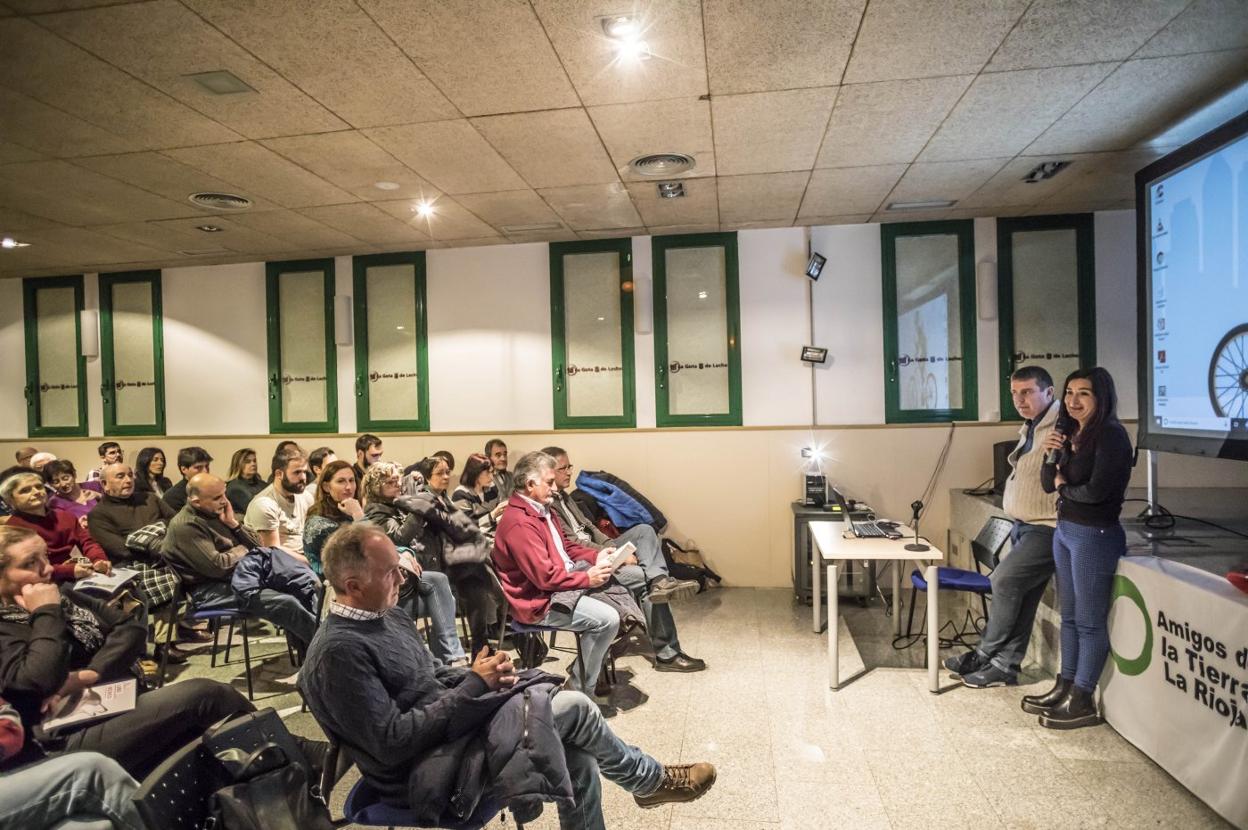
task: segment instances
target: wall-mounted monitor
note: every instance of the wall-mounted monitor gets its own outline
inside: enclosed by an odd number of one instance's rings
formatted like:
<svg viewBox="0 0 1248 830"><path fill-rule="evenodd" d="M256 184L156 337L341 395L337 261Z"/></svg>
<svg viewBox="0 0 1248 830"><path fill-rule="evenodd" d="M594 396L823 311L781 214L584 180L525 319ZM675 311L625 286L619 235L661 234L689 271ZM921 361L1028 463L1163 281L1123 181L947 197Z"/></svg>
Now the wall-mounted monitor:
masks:
<svg viewBox="0 0 1248 830"><path fill-rule="evenodd" d="M1248 116L1247 112L1136 173L1138 288L1139 446L1154 450L1248 460Z"/></svg>

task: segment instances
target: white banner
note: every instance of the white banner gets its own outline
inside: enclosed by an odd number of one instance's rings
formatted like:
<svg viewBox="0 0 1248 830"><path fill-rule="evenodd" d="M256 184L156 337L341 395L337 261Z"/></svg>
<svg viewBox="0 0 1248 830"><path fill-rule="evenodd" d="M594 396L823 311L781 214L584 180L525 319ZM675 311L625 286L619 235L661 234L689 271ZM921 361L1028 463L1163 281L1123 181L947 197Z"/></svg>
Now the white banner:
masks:
<svg viewBox="0 0 1248 830"><path fill-rule="evenodd" d="M1105 717L1117 731L1238 828L1248 828L1248 597L1223 578L1176 562L1143 556L1122 558L1116 576L1109 624L1112 653L1101 680Z"/></svg>

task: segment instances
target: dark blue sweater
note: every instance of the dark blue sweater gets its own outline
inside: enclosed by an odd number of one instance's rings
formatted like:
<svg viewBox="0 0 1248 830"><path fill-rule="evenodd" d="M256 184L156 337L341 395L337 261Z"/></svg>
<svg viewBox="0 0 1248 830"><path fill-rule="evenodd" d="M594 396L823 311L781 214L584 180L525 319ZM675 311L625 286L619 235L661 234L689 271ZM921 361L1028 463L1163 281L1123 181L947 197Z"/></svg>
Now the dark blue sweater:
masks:
<svg viewBox="0 0 1248 830"><path fill-rule="evenodd" d="M411 618L401 610L391 609L379 620L361 621L330 614L319 628L309 648L299 676L299 687L314 717L335 741L348 748L360 771L388 800L405 800L409 772L422 755L473 730L489 717L493 708L480 705L476 699L489 690L482 678L466 669L444 667L435 661L417 632Z"/></svg>

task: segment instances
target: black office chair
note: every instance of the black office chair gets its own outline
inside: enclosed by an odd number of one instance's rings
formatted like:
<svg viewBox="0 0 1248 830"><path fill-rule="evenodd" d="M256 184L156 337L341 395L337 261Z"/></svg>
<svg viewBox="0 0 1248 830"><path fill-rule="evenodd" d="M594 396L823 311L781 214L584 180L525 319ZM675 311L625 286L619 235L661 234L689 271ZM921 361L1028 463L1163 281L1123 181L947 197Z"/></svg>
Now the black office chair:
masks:
<svg viewBox="0 0 1248 830"><path fill-rule="evenodd" d="M210 800L213 793L230 782L221 764L207 754L201 739L197 738L170 756L143 780L133 799L138 812L148 827L163 830L201 830L209 820Z"/></svg>

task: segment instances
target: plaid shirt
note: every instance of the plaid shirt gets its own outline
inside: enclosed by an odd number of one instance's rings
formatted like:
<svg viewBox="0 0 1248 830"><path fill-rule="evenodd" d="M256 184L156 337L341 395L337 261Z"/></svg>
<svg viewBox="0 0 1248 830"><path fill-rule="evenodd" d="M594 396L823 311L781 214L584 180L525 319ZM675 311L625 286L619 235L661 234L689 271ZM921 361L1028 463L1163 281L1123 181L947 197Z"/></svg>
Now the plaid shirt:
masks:
<svg viewBox="0 0 1248 830"><path fill-rule="evenodd" d="M383 614L337 603L336 601L331 601L329 606L328 613L340 616L346 618L361 621L367 621L376 620L382 618Z"/></svg>

